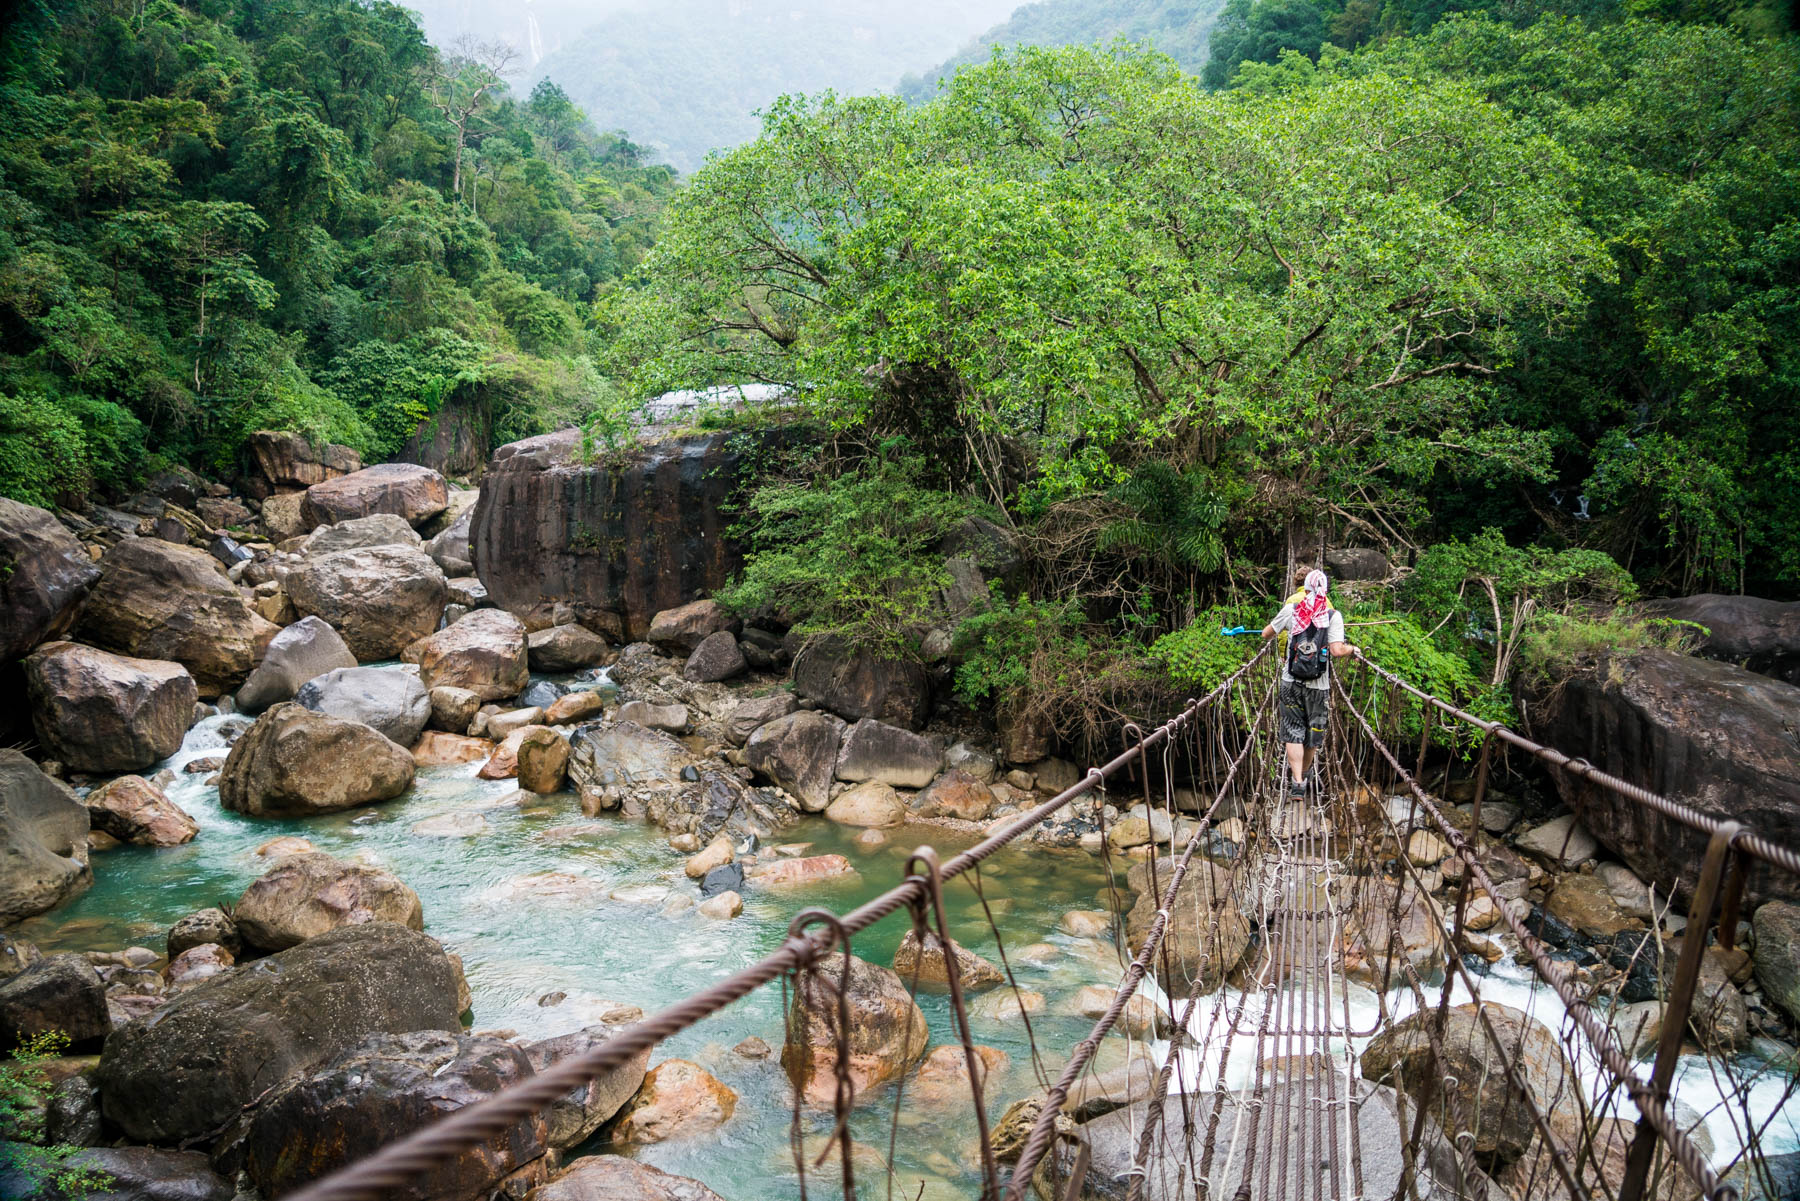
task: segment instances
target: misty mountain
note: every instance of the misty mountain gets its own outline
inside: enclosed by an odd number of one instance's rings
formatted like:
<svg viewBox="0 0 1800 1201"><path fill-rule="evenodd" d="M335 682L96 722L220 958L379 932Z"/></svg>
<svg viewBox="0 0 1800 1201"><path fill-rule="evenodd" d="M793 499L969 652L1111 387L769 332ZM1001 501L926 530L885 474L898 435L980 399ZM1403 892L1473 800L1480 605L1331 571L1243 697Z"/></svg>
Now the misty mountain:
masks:
<svg viewBox="0 0 1800 1201"><path fill-rule="evenodd" d="M684 172L696 168L710 149L733 146L755 137L761 126L754 112L784 93L834 90L845 93L889 92L908 71L917 72L947 56L1012 10L1013 0L916 0L901 6L886 0L665 0L653 7L613 10L570 37L538 63L521 90L527 92L536 78L554 79L600 128L622 130Z"/></svg>
<svg viewBox="0 0 1800 1201"><path fill-rule="evenodd" d="M1044 0L1019 7L1010 18L986 31L938 66L905 77L898 91L912 101L927 99L958 67L988 59L995 48L1023 45L1051 46L1105 43L1119 37L1150 44L1177 60L1188 72L1199 73L1207 58L1208 37L1224 6L1224 0Z"/></svg>

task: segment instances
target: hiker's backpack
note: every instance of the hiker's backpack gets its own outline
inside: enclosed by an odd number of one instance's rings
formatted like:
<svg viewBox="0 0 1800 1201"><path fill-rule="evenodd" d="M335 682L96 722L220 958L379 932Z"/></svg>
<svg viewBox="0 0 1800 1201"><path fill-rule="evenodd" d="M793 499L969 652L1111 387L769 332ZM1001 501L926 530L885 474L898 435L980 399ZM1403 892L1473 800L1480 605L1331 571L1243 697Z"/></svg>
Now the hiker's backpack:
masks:
<svg viewBox="0 0 1800 1201"><path fill-rule="evenodd" d="M1305 629L1290 631L1288 650L1288 673L1294 680L1309 681L1323 677L1329 668L1329 621L1323 626L1309 623ZM1326 612L1327 619L1330 614L1329 608Z"/></svg>

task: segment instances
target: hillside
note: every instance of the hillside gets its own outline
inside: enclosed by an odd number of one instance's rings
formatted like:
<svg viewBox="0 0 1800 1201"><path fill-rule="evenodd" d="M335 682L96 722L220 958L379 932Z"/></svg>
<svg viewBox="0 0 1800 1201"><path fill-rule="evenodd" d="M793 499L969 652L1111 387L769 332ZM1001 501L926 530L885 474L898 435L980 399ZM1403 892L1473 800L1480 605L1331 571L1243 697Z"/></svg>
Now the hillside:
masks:
<svg viewBox="0 0 1800 1201"><path fill-rule="evenodd" d="M646 250L675 176L621 137L601 134L552 86L518 99L489 63L442 53L427 44L414 15L394 3L324 0L295 8L139 6L119 0L95 0L16 17L0 47L0 420L0 493L42 505L125 491L166 465L223 470L243 454L246 434L262 427L294 428L385 458L448 399L477 408L497 435L520 436L568 416L594 396L582 315Z"/></svg>
<svg viewBox="0 0 1800 1201"><path fill-rule="evenodd" d="M1043 0L1021 6L1010 18L985 32L949 59L919 74L910 74L900 83L899 94L916 103L936 92L938 81L962 66L987 59L995 48L1023 45L1044 46L1082 45L1109 42L1117 38L1148 43L1177 60L1187 71L1198 72L1206 60L1209 34L1224 5L1224 0Z"/></svg>
<svg viewBox="0 0 1800 1201"><path fill-rule="evenodd" d="M855 94L890 91L902 74L939 59L1012 9L1011 0L926 0L903 8L871 0L677 0L654 8L610 13L537 65L535 77L554 80L604 128L626 129L683 172L696 168L709 150L739 145L755 136L761 127L754 113L782 94L826 90Z"/></svg>

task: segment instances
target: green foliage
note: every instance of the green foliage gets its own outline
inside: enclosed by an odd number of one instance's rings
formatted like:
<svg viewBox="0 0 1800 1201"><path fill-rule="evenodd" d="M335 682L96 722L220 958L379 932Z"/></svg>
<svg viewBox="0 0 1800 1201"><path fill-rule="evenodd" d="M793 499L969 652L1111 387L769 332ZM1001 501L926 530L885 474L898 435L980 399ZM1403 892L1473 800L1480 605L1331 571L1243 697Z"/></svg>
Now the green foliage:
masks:
<svg viewBox="0 0 1800 1201"><path fill-rule="evenodd" d="M1079 604L1072 600L1039 602L1023 596L1011 601L999 596L986 610L965 618L955 629L952 650L956 696L970 706L999 704L1009 698L1033 692L1040 693L1068 686L1075 677L1090 669L1088 640L1082 628L1083 618Z"/></svg>
<svg viewBox="0 0 1800 1201"><path fill-rule="evenodd" d="M61 1054L69 1045L67 1036L55 1030L31 1035L0 1064L0 1141L0 1172L21 1177L28 1193L52 1195L75 1200L109 1188L113 1182L111 1175L73 1162L84 1148L43 1144L46 1109L51 1086L41 1064Z"/></svg>
<svg viewBox="0 0 1800 1201"><path fill-rule="evenodd" d="M51 508L84 494L89 478L87 439L78 419L42 396L27 392L12 397L0 391L0 493L28 504Z"/></svg>
<svg viewBox="0 0 1800 1201"><path fill-rule="evenodd" d="M1206 573L1217 571L1224 562L1224 546L1220 531L1228 510L1203 472L1192 468L1182 473L1164 461L1150 461L1111 489L1110 496L1125 507L1129 513L1101 529L1096 546L1102 553L1153 560L1183 569Z"/></svg>
<svg viewBox="0 0 1800 1201"><path fill-rule="evenodd" d="M1525 599L1556 613L1634 600L1637 590L1628 572L1603 552L1577 548L1560 550L1509 545L1499 531L1491 528L1470 539L1445 541L1424 551L1403 593L1408 607L1445 626L1452 636L1490 644L1502 635L1507 615Z"/></svg>
<svg viewBox="0 0 1800 1201"><path fill-rule="evenodd" d="M1333 506L1412 516L1419 482L1479 460L1510 480L1541 475L1547 448L1527 431L1487 420L1488 380L1513 358L1517 324L1577 309L1581 280L1608 269L1595 239L1576 224L1567 157L1462 86L1384 76L1338 81L1295 96L1213 96L1200 92L1165 59L1126 51L1028 50L962 72L942 96L914 108L887 99L788 99L768 111L762 138L705 166L671 207L664 238L646 262L647 286L618 305L611 361L640 393L730 379L766 379L820 400L840 425L903 429L991 498L1004 471L994 439L1030 444L1047 476L1071 458L1165 459L1181 470L1200 462L1249 497L1254 477L1277 476L1283 486L1261 489L1260 519L1281 520Z"/></svg>
<svg viewBox="0 0 1800 1201"><path fill-rule="evenodd" d="M1187 626L1164 635L1152 644L1148 654L1163 666L1172 682L1199 695L1209 692L1245 662L1262 644L1256 635L1274 614L1262 612L1253 605L1240 603L1214 606L1202 612ZM1251 634L1226 637L1220 630L1245 626Z"/></svg>
<svg viewBox="0 0 1800 1201"><path fill-rule="evenodd" d="M940 608L940 593L951 581L937 546L973 508L964 498L920 485L920 461L904 455L904 447L890 446L880 456L844 474L801 482L777 481L759 486L746 501L742 525L750 546L742 576L716 594L722 603L743 613L766 608L786 616L802 631L834 630L889 655L917 655L921 634Z"/></svg>
<svg viewBox="0 0 1800 1201"><path fill-rule="evenodd" d="M299 6L135 4L122 0L80 0L70 5L28 5L9 22L0 89L0 388L20 437L0 482L14 496L129 488L145 463L161 458L219 470L234 463L246 432L264 426L298 429L386 458L450 398L482 408L496 433L573 418L593 381L583 317L641 259L676 176L620 135L597 133L566 97L549 88L522 104L506 90L506 65L432 49L408 11L385 0L324 0ZM57 450L53 464L26 462L26 446ZM65 416L79 424L86 447L76 446Z"/></svg>

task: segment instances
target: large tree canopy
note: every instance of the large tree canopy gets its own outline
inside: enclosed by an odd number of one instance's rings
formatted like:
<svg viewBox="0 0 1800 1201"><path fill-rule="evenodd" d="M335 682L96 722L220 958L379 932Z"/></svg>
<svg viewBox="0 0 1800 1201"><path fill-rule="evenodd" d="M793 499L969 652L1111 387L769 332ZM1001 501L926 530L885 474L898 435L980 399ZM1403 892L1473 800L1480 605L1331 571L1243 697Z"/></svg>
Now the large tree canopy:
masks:
<svg viewBox="0 0 1800 1201"><path fill-rule="evenodd" d="M704 168L671 207L663 238L646 261L648 285L618 311L618 352L642 390L744 377L773 381L822 399L845 421L898 424L930 445L965 447L971 483L998 497L1002 434L1037 448L1041 500L1117 479L1135 458L1154 457L1255 483L1265 516L1314 521L1326 508L1353 522L1391 523L1441 462L1469 471L1538 474L1548 465L1542 438L1492 421L1490 380L1517 354L1520 328L1542 328L1581 312L1583 279L1612 271L1598 240L1577 221L1573 167L1564 151L1463 84L1368 74L1287 96L1206 93L1162 57L1122 49L1025 51L961 73L943 96L913 109L887 99L787 101L768 114L762 138Z"/></svg>

